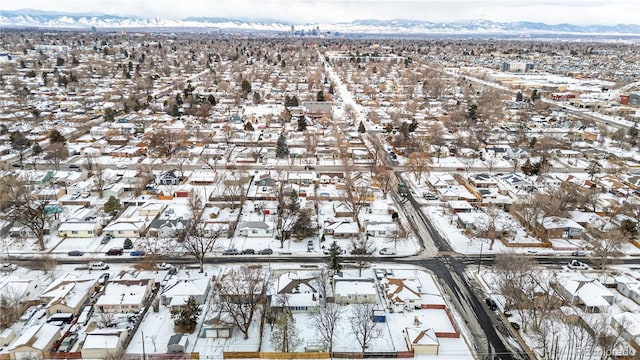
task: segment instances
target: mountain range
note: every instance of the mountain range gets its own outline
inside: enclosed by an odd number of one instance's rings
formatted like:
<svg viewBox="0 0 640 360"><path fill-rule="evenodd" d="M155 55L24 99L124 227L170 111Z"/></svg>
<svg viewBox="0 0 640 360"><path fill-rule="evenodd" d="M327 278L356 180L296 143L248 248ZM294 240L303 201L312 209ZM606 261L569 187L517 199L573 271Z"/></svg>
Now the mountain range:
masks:
<svg viewBox="0 0 640 360"><path fill-rule="evenodd" d="M488 20L474 20L451 22L433 22L401 19L387 20L367 19L336 23L299 24L271 19L235 19L220 17L189 17L179 20L160 18L147 18L128 16L119 16L103 14L91 14L48 12L28 9L11 11L0 10L0 27L13 28L114 29L163 29L202 30L213 29L237 31L289 32L293 26L296 30L313 31L318 34L334 33L351 34L443 34L530 35L552 34L595 35L640 35L640 25L631 24L601 25L549 24L537 22L496 22Z"/></svg>

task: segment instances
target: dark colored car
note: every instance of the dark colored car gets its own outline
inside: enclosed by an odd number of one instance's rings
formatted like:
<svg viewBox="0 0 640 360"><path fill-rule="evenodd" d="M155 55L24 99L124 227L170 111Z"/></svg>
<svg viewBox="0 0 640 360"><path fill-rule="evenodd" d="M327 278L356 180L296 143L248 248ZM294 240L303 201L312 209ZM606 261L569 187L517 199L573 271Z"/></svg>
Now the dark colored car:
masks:
<svg viewBox="0 0 640 360"><path fill-rule="evenodd" d="M352 255L371 255L372 253L373 252L366 250L368 249L360 248L356 248L358 249L354 249L349 253Z"/></svg>
<svg viewBox="0 0 640 360"><path fill-rule="evenodd" d="M68 256L83 256L84 254L85 253L78 250L68 251Z"/></svg>
<svg viewBox="0 0 640 360"><path fill-rule="evenodd" d="M497 309L497 305L495 301L494 300L490 298L486 298L485 301L487 305L491 310L495 310Z"/></svg>
<svg viewBox="0 0 640 360"><path fill-rule="evenodd" d="M514 322L510 322L511 326L516 330L520 330L521 327L519 323Z"/></svg>
<svg viewBox="0 0 640 360"><path fill-rule="evenodd" d="M239 251L238 250L234 248L229 248L231 249L225 249L222 253L222 255L238 255L239 253Z"/></svg>
<svg viewBox="0 0 640 360"><path fill-rule="evenodd" d="M263 255L271 255L273 254L273 250L269 248L267 248L260 250L258 253L258 254Z"/></svg>
<svg viewBox="0 0 640 360"><path fill-rule="evenodd" d="M246 255L253 255L255 254L255 250L253 249L246 249L242 250L241 254Z"/></svg>
<svg viewBox="0 0 640 360"><path fill-rule="evenodd" d="M112 256L113 255L122 255L123 253L123 249L121 248L110 248L106 253L106 255Z"/></svg>
<svg viewBox="0 0 640 360"><path fill-rule="evenodd" d="M100 244L105 245L103 244L107 244L112 238L112 236L110 235L105 235L101 240Z"/></svg>
<svg viewBox="0 0 640 360"><path fill-rule="evenodd" d="M143 256L145 255L145 251L141 250L135 250L130 252L130 256Z"/></svg>

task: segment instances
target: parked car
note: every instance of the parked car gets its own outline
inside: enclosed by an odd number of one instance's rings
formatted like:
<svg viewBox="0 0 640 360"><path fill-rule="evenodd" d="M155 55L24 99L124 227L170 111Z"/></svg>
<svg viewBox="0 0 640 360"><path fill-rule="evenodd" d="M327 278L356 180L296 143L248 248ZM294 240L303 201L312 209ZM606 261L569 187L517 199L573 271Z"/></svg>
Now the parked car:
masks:
<svg viewBox="0 0 640 360"><path fill-rule="evenodd" d="M110 248L106 253L106 255L111 256L118 255L122 255L123 253L123 249L121 248Z"/></svg>
<svg viewBox="0 0 640 360"><path fill-rule="evenodd" d="M174 266L168 263L164 263L164 262L158 265L157 266L158 270L168 270L172 268Z"/></svg>
<svg viewBox="0 0 640 360"><path fill-rule="evenodd" d="M255 254L255 250L253 249L246 249L242 250L241 254L246 255L253 255Z"/></svg>
<svg viewBox="0 0 640 360"><path fill-rule="evenodd" d="M497 303L492 299L488 297L485 300L486 303L488 307L492 310L496 310L497 308Z"/></svg>
<svg viewBox="0 0 640 360"><path fill-rule="evenodd" d="M520 330L521 327L519 323L515 322L510 322L511 326L516 330Z"/></svg>
<svg viewBox="0 0 640 360"><path fill-rule="evenodd" d="M313 251L314 249L314 245L313 240L308 240L307 245L307 251Z"/></svg>
<svg viewBox="0 0 640 360"><path fill-rule="evenodd" d="M379 250L379 254L382 255L396 255L396 253L394 249L388 248L383 248Z"/></svg>
<svg viewBox="0 0 640 360"><path fill-rule="evenodd" d="M78 335L74 333L72 333L65 337L58 348L58 352L69 352L78 339Z"/></svg>
<svg viewBox="0 0 640 360"><path fill-rule="evenodd" d="M273 250L269 248L267 248L260 250L258 253L258 254L263 255L271 255L273 254Z"/></svg>
<svg viewBox="0 0 640 360"><path fill-rule="evenodd" d="M237 249L233 248L228 248L230 249L225 249L222 253L222 255L238 255L239 253L239 251Z"/></svg>
<svg viewBox="0 0 640 360"><path fill-rule="evenodd" d="M587 252L583 251L575 251L570 255L574 256L583 257L588 255Z"/></svg>
<svg viewBox="0 0 640 360"><path fill-rule="evenodd" d="M109 265L103 262L93 262L89 264L89 269L92 270L104 270L109 269Z"/></svg>
<svg viewBox="0 0 640 360"><path fill-rule="evenodd" d="M135 250L130 252L130 256L143 256L145 255L145 251L143 250Z"/></svg>
<svg viewBox="0 0 640 360"><path fill-rule="evenodd" d="M310 165L307 165L303 168L306 170L315 170L315 167Z"/></svg>
<svg viewBox="0 0 640 360"><path fill-rule="evenodd" d="M98 282L101 286L102 285L109 279L110 275L109 273L104 273L98 278Z"/></svg>
<svg viewBox="0 0 640 360"><path fill-rule="evenodd" d="M372 252L364 248L358 248L351 250L350 254L353 255L371 255L372 253Z"/></svg>
<svg viewBox="0 0 640 360"><path fill-rule="evenodd" d="M68 252L68 256L83 256L84 254L84 252L77 250L73 250Z"/></svg>
<svg viewBox="0 0 640 360"><path fill-rule="evenodd" d="M570 269L581 270L585 270L589 269L589 266L586 264L577 260L572 260L568 265L568 266Z"/></svg>
<svg viewBox="0 0 640 360"><path fill-rule="evenodd" d="M2 263L1 270L3 272L11 272L16 270L17 269L17 265L10 263L4 263L3 265Z"/></svg>
<svg viewBox="0 0 640 360"><path fill-rule="evenodd" d="M80 168L79 165L74 164L70 164L69 167L71 169L78 169Z"/></svg>
<svg viewBox="0 0 640 360"><path fill-rule="evenodd" d="M100 244L102 244L103 245L108 243L112 238L112 236L110 235L106 235L102 237Z"/></svg>

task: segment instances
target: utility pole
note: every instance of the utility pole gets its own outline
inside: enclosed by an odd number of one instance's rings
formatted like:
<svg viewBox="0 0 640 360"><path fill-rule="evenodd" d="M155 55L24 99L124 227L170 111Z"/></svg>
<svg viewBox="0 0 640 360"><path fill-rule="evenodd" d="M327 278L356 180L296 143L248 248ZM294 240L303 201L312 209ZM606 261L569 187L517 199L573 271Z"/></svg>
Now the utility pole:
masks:
<svg viewBox="0 0 640 360"><path fill-rule="evenodd" d="M483 243L481 243L480 254L479 258L478 265L477 273L479 274L480 272L482 257Z"/></svg>
<svg viewBox="0 0 640 360"><path fill-rule="evenodd" d="M142 352L143 352L142 356L142 360L146 360L145 344L145 340L144 333L145 332L141 331L142 341Z"/></svg>

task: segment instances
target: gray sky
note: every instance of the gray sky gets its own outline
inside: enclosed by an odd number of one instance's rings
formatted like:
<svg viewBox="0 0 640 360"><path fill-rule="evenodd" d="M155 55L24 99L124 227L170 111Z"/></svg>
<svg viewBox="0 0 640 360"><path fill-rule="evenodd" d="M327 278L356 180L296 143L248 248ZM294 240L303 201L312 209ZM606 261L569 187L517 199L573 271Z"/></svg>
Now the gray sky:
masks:
<svg viewBox="0 0 640 360"><path fill-rule="evenodd" d="M498 21L532 21L553 24L559 23L612 25L621 23L636 24L640 22L640 2L636 0L450 0L189 0L24 0L17 1L0 0L0 8L4 10L31 9L68 12L72 13L86 12L147 17L163 17L171 19L178 19L190 16L208 16L242 18L248 19L267 18L287 21L298 24L313 22L323 23L348 21L356 19L392 19L397 18L438 22L448 22L460 20L483 19Z"/></svg>

